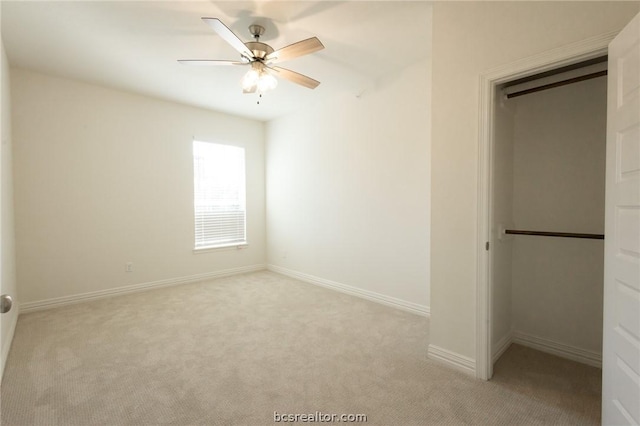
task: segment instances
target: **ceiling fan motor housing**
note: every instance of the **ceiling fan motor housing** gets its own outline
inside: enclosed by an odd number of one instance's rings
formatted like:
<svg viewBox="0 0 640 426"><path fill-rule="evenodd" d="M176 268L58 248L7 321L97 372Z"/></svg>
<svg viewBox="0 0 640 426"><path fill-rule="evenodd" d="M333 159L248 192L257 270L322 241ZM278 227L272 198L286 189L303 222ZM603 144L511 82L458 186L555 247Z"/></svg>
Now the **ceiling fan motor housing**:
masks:
<svg viewBox="0 0 640 426"><path fill-rule="evenodd" d="M255 58L260 59L264 59L266 56L274 51L272 47L264 43L257 41L250 42L244 43L247 47L253 54Z"/></svg>

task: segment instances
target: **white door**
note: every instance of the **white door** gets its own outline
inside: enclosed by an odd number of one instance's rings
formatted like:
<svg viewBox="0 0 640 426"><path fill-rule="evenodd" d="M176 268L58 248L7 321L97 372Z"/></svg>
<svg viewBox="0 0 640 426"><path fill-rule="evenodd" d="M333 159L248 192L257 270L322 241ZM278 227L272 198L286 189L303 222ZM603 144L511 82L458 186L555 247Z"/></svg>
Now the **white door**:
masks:
<svg viewBox="0 0 640 426"><path fill-rule="evenodd" d="M605 222L605 267L604 290L602 423L606 425L640 424L640 16L638 14L612 42L609 47L607 142Z"/></svg>

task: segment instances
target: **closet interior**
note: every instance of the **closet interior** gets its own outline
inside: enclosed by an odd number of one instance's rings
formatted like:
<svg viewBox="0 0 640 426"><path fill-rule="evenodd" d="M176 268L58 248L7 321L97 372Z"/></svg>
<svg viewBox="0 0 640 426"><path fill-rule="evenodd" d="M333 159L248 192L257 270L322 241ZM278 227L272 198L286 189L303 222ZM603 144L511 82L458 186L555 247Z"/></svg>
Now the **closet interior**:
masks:
<svg viewBox="0 0 640 426"><path fill-rule="evenodd" d="M607 105L607 58L603 57L505 84L497 88L492 156L491 237L492 352L494 364L513 342L522 345L597 367L601 367L603 292L606 111Z"/></svg>

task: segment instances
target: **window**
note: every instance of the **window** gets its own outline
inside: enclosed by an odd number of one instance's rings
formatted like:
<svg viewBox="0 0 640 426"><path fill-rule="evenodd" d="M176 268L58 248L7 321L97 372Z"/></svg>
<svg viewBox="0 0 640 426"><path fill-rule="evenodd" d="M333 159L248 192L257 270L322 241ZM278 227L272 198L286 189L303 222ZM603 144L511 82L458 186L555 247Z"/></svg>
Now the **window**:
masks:
<svg viewBox="0 0 640 426"><path fill-rule="evenodd" d="M239 245L246 244L245 159L245 148L207 142L193 141L194 172L194 202L195 224L195 249L199 249Z"/></svg>

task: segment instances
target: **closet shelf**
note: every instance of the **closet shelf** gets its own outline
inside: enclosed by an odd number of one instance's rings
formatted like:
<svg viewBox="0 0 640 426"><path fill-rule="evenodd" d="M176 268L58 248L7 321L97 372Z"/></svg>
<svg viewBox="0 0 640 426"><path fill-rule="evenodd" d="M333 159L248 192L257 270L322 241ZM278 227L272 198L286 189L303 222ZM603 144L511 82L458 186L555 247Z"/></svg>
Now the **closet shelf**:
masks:
<svg viewBox="0 0 640 426"><path fill-rule="evenodd" d="M504 234L521 235L548 236L555 237L573 238L592 239L597 239L604 240L604 234L577 233L556 232L540 231L517 230L506 229Z"/></svg>

